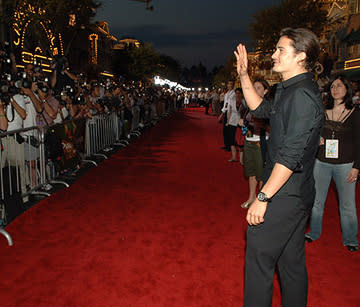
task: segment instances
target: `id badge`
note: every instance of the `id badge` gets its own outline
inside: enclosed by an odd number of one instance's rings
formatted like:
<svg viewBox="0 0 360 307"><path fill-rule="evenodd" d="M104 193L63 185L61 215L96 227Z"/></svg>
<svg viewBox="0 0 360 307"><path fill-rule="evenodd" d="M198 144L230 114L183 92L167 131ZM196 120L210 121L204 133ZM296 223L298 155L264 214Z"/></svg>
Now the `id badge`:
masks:
<svg viewBox="0 0 360 307"><path fill-rule="evenodd" d="M325 158L330 158L337 159L339 156L339 140L335 139L326 139L325 146Z"/></svg>

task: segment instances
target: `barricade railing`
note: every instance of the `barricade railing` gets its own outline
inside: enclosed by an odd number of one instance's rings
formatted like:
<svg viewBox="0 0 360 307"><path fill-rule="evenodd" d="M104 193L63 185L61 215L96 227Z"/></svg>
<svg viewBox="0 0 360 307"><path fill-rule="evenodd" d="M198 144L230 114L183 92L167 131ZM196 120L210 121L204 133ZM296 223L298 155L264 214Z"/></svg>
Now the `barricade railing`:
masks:
<svg viewBox="0 0 360 307"><path fill-rule="evenodd" d="M44 132L39 128L35 126L28 128L20 129L1 133L0 135L2 147L0 157L2 172L0 173L1 189L1 198L3 199L7 196L13 196L14 193L20 193L23 198L24 198L30 194L39 193L47 195L47 193L38 191L46 182L44 146Z"/></svg>
<svg viewBox="0 0 360 307"><path fill-rule="evenodd" d="M41 194L47 196L50 194L38 190L46 183L44 153L44 133L37 127L31 127L29 128L21 129L0 133L1 146L0 157L1 168L0 177L1 200L6 210L10 209L15 212L15 207L19 208L23 206L23 202L27 201L29 194ZM0 233L6 237L9 245L13 245L10 235L0 226Z"/></svg>
<svg viewBox="0 0 360 307"><path fill-rule="evenodd" d="M94 116L92 119L88 119L86 123L85 134L85 153L87 157L96 156L100 156L107 159L107 156L100 152L106 152L112 150L112 145L117 141L117 137L118 125L116 121L118 116L115 117L116 113L112 113L108 114L102 114Z"/></svg>
<svg viewBox="0 0 360 307"><path fill-rule="evenodd" d="M42 129L38 127L33 127L0 133L1 146L0 157L1 166L0 181L1 200L5 203L8 198L17 196L23 204L30 194L39 194L50 197L50 193L43 191L45 186L52 183L59 183L68 186L67 182L56 180L60 172L68 168L67 162L75 159L75 164L78 156L80 161L91 162L96 165L95 161L84 159L93 156L101 156L106 159L104 152L110 151L114 145L126 146L129 142L127 134L140 136L140 120L150 123L156 122L162 114L165 106L160 107L161 113L158 112L159 103L153 102L152 104L144 106L143 110L138 106L134 106L131 110L133 116L131 120L125 120L124 111L112 112L108 114L99 114L90 119L82 119L67 121ZM9 246L13 244L11 237L0 224L0 233L7 238ZM60 157L53 151L59 147L59 151L64 150ZM79 154L72 157L72 147Z"/></svg>

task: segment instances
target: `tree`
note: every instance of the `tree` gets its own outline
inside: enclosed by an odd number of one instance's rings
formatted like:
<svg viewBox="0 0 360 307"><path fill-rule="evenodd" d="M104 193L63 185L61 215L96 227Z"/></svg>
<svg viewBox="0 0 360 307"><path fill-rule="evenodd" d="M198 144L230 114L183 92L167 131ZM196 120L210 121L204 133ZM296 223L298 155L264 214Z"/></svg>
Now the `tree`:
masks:
<svg viewBox="0 0 360 307"><path fill-rule="evenodd" d="M310 29L319 36L321 34L326 23L326 11L322 9L322 5L319 1L305 0L283 0L278 6L274 6L261 10L253 16L255 21L250 24L250 32L256 42L256 48L263 53L269 53L273 51L278 40L281 29L291 26L293 28L297 28L301 27Z"/></svg>
<svg viewBox="0 0 360 307"><path fill-rule="evenodd" d="M165 78L175 82L179 82L181 74L181 66L178 60L177 60L170 56L163 54L159 56L158 71L161 76Z"/></svg>
<svg viewBox="0 0 360 307"><path fill-rule="evenodd" d="M122 75L132 80L145 80L151 78L158 73L159 67L159 56L151 44L147 43L143 43L138 47L133 46L125 49L121 51L116 52L113 59L113 71L117 74Z"/></svg>
<svg viewBox="0 0 360 307"><path fill-rule="evenodd" d="M213 81L213 85L216 87L224 87L229 79L233 79L236 75L234 66L235 60L234 56L230 56L227 61L225 65L218 70L214 76Z"/></svg>

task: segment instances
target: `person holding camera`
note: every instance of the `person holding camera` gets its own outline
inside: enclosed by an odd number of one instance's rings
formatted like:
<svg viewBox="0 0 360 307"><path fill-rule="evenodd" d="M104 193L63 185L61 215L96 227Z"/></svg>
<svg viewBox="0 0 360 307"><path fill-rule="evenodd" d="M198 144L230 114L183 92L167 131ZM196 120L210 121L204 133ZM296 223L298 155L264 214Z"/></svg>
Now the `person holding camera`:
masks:
<svg viewBox="0 0 360 307"><path fill-rule="evenodd" d="M59 103L57 99L56 100L54 96L52 96L49 88L46 84L39 84L37 85L38 89L38 93L39 99L41 103L39 107L37 117L37 125L40 127L49 126L53 124L57 116L59 105Z"/></svg>
<svg viewBox="0 0 360 307"><path fill-rule="evenodd" d="M57 56L54 63L51 65L51 69L53 70L50 81L50 85L53 90L55 95L59 95L65 86L69 86L74 87L75 81L79 80L76 76L69 71L69 63L66 57L62 56Z"/></svg>
<svg viewBox="0 0 360 307"><path fill-rule="evenodd" d="M23 144L24 140L22 136L18 133L2 138L2 142L3 150L1 156L1 167L4 167L6 163L10 166L16 166L19 170L20 174L21 190L22 194L26 192L25 174L24 157L24 149ZM4 114L8 123L6 131L9 132L23 128L23 122L26 117L26 110L25 101L20 93L10 97L10 101L5 106L4 110Z"/></svg>
<svg viewBox="0 0 360 307"><path fill-rule="evenodd" d="M94 80L90 82L90 94L86 96L87 105L91 114L94 115L95 115L102 112L104 110L98 102L98 100L102 98L101 89L99 83L95 80Z"/></svg>

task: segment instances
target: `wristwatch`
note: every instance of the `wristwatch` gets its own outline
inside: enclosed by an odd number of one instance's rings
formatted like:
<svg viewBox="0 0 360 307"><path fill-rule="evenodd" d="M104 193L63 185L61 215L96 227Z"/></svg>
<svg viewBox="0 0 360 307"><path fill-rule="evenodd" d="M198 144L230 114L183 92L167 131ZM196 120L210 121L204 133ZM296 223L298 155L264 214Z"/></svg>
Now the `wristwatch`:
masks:
<svg viewBox="0 0 360 307"><path fill-rule="evenodd" d="M263 192L259 192L257 196L257 199L262 202L270 202L271 200L271 198L268 198L266 194Z"/></svg>

